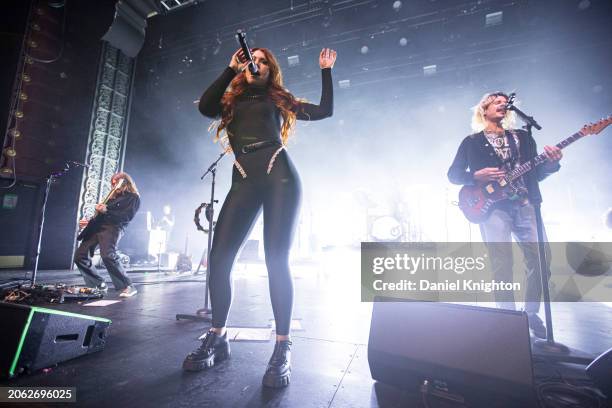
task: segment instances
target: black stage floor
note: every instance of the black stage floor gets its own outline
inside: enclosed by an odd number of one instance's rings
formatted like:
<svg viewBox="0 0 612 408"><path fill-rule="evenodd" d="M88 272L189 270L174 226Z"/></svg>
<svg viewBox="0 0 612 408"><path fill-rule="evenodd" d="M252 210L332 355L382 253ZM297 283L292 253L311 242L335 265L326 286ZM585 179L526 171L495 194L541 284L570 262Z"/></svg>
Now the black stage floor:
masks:
<svg viewBox="0 0 612 408"><path fill-rule="evenodd" d="M181 364L186 354L198 345L198 338L206 329L206 323L175 320L176 313L192 313L203 305L203 277L136 272L130 275L137 283L138 295L104 307L87 307L82 304L44 305L68 311L108 318L113 320L104 351L61 363L53 368L4 382L1 386L76 386L78 407L392 407L423 406L419 396L377 384L371 379L367 358L367 344L372 304L360 303L360 282L359 253L354 251L324 253L316 264L294 263L295 295L294 317L302 328L293 332L293 373L291 386L278 392L261 387L261 378L274 346L273 341L236 341L232 343L232 359L209 371L197 373L182 372ZM612 346L612 305L600 303L553 304L556 340L597 356ZM237 263L234 273L234 298L229 325L236 327L269 327L272 317L264 265ZM40 282L80 283L78 273L71 271L41 272ZM567 367L567 373L579 379L584 377L580 370ZM105 299L119 299L112 288Z"/></svg>

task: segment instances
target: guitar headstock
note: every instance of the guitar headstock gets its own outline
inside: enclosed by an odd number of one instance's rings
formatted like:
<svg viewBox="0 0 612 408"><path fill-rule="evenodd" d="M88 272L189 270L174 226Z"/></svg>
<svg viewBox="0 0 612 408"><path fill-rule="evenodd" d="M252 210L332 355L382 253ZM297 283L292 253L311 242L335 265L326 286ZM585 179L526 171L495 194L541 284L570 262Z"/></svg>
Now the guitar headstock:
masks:
<svg viewBox="0 0 612 408"><path fill-rule="evenodd" d="M580 131L583 136L600 133L600 132L612 123L612 115L610 115L606 118L603 118L597 122L585 125Z"/></svg>

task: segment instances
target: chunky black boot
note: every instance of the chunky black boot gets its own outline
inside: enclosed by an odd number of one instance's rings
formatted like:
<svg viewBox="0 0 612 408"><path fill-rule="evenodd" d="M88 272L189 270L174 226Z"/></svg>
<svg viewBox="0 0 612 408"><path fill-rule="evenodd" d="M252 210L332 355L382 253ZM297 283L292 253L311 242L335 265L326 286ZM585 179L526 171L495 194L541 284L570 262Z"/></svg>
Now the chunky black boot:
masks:
<svg viewBox="0 0 612 408"><path fill-rule="evenodd" d="M183 363L183 369L187 371L199 371L213 366L217 363L229 358L230 356L230 346L227 337L227 332L223 336L219 336L212 331L208 331L199 348L188 354Z"/></svg>
<svg viewBox="0 0 612 408"><path fill-rule="evenodd" d="M292 342L288 340L284 340L282 341L277 341L275 345L274 351L268 365L262 381L263 385L267 387L278 388L289 386L291 374L291 353L290 349Z"/></svg>

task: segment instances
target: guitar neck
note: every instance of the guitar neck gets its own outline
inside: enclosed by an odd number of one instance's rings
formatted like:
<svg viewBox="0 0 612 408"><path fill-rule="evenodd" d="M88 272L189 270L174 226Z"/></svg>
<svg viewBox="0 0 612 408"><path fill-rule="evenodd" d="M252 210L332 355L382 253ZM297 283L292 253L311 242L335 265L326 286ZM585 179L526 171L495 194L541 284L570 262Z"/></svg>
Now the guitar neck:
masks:
<svg viewBox="0 0 612 408"><path fill-rule="evenodd" d="M506 178L507 181L512 181L520 177L536 168L538 166L546 162L548 159L545 153L543 153L538 155L530 160L524 163L515 169L509 172ZM584 136L581 132L577 132L557 144L556 143L556 147L563 149Z"/></svg>

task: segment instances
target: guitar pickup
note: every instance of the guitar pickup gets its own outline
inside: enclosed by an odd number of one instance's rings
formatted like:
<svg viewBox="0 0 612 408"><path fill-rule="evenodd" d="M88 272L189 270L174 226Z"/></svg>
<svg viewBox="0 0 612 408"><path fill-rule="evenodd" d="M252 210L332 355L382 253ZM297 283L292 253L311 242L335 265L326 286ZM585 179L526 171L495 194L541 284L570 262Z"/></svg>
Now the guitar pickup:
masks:
<svg viewBox="0 0 612 408"><path fill-rule="evenodd" d="M503 179L499 182L500 186L502 186L503 187L507 185L507 181L504 179Z"/></svg>

